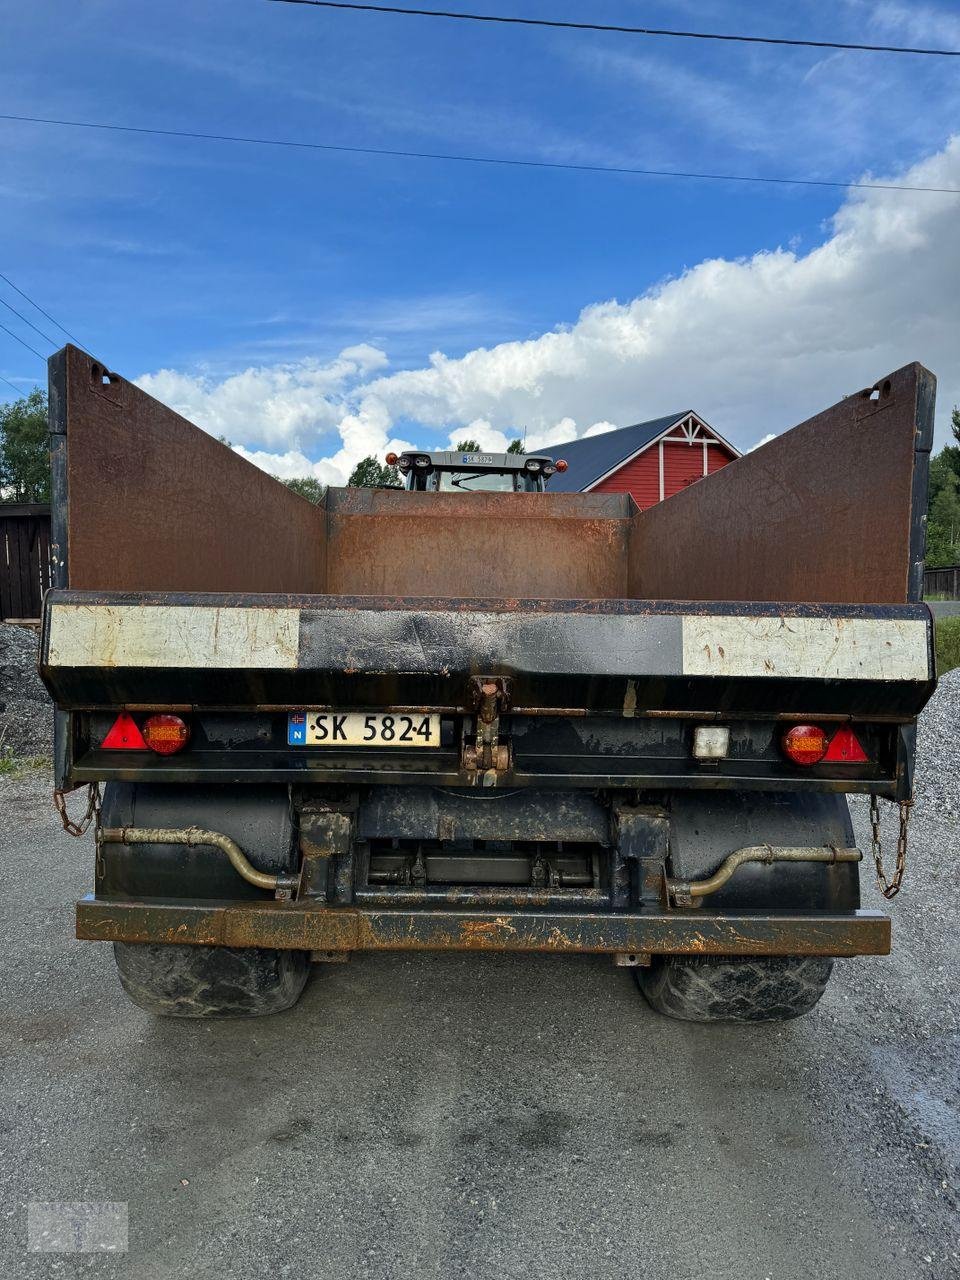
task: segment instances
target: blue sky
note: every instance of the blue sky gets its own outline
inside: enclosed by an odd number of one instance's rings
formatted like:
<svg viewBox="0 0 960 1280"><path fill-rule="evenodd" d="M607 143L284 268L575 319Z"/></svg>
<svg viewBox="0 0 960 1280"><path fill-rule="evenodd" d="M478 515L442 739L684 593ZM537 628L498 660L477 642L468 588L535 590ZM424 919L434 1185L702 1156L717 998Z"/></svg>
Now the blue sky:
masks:
<svg viewBox="0 0 960 1280"><path fill-rule="evenodd" d="M843 394L909 357L943 365L960 336L956 304L945 289L908 297L913 320L922 306L930 324L909 323L890 299L885 336L859 330L861 304L872 307L866 267L832 299L823 342L790 331L811 300L800 269L858 218L847 253L865 253L906 217L897 246L919 236L927 247L918 275L935 280L934 255L955 253L960 197L889 194L881 203L884 232L872 230L875 211L840 190L666 180L291 151L0 122L0 268L109 364L283 473L335 459L317 474L335 480L357 451L395 440L436 441L466 429L503 435L519 424L547 441L692 405L744 447ZM326 11L254 0L146 6L98 0L79 5L41 0L5 14L2 112L190 130L544 160L841 180L857 175L896 176L926 162L946 185L960 186L960 161L947 145L960 120L960 86L953 61L498 27ZM672 3L488 0L493 11L730 31L960 46L960 9L856 0L762 6L707 0ZM709 262L725 263L716 287L745 287L738 316L754 310L733 358L718 362L709 332L691 336L687 306L711 314ZM40 362L0 331L0 374L24 389L44 373ZM781 317L768 310L781 268L802 297ZM676 365L652 351L674 324L683 328ZM54 349L3 309L1 319L45 352ZM616 357L617 330L632 325L630 359ZM915 278L918 264L894 255L893 269ZM763 413L785 384L784 411ZM553 340L566 332L585 339L568 349ZM737 325L717 312L715 327L724 334ZM0 285L0 296L22 310L22 300ZM758 263L767 283L755 298Z"/></svg>

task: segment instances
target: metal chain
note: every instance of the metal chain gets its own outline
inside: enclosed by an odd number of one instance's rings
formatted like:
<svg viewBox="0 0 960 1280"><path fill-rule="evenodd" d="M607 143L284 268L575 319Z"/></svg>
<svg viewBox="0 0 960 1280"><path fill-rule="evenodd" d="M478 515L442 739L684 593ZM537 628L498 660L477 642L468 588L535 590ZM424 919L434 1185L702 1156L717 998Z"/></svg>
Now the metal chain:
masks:
<svg viewBox="0 0 960 1280"><path fill-rule="evenodd" d="M83 836L93 820L99 828L101 807L101 796L99 783L89 783L88 788L88 799L86 811L82 819L77 822L71 819L66 809L66 798L67 792L61 789L54 790L53 799L64 829L67 833L75 837Z"/></svg>
<svg viewBox="0 0 960 1280"><path fill-rule="evenodd" d="M899 826L895 869L892 878L888 880L883 864L880 825L879 801L877 795L872 793L870 797L870 810L872 850L875 866L878 886L883 896L888 899L894 898L900 891L906 867L907 843L907 830L913 799L901 801L899 805Z"/></svg>

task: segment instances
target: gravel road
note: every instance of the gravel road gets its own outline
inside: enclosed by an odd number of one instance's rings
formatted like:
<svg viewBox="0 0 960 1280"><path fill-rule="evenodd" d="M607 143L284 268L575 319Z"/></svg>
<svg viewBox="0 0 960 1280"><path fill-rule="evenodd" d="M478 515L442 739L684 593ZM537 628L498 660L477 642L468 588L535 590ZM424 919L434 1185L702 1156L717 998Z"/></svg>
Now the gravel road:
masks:
<svg viewBox="0 0 960 1280"><path fill-rule="evenodd" d="M4 1236L0 1264L4 1276L243 1277L474 1277L765 1280L864 1280L960 1276L956 1183L960 1133L954 824L938 803L920 803L914 819L911 880L895 906L896 942L891 958L843 962L815 1014L781 1027L702 1027L660 1019L639 1000L630 973L593 958L378 956L318 968L300 1005L285 1015L253 1023L187 1024L153 1019L127 1003L117 983L109 947L72 940L71 904L90 885L91 846L64 836L50 806L48 779L37 774L0 781L0 860L8 884L1 1024ZM26 1202L122 1200L130 1205L128 1255L25 1253Z"/></svg>
<svg viewBox="0 0 960 1280"><path fill-rule="evenodd" d="M0 778L0 861L5 877L4 975L0 1013L3 1233L0 1274L12 1277L95 1275L161 1280L185 1277L476 1278L644 1280L905 1280L960 1277L958 1192L960 1023L956 816L960 808L960 681L954 672L942 684L922 722L909 880L894 905L894 955L839 963L826 997L814 1014L782 1027L703 1027L659 1018L639 999L630 973L597 958L372 956L318 968L300 1004L286 1015L251 1023L193 1024L154 1020L125 1001L108 947L72 939L72 903L91 884L92 846L64 835L52 810L45 774ZM129 1207L129 1253L71 1255L26 1252L26 1204L53 1201L125 1201ZM865 805L854 804L861 847L866 847ZM865 906L879 898L864 868Z"/></svg>
<svg viewBox="0 0 960 1280"><path fill-rule="evenodd" d="M36 666L38 637L36 631L19 626L0 624L0 755L9 752L19 757L50 755L52 747L53 711L49 696L37 673Z"/></svg>

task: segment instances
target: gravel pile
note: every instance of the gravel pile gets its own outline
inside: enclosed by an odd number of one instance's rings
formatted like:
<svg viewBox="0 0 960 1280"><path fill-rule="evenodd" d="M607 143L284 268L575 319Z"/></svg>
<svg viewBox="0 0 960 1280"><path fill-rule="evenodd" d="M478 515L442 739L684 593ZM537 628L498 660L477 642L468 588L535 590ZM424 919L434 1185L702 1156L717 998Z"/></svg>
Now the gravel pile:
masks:
<svg viewBox="0 0 960 1280"><path fill-rule="evenodd" d="M941 676L936 692L919 719L915 787L916 803L949 816L960 814L960 667Z"/></svg>
<svg viewBox="0 0 960 1280"><path fill-rule="evenodd" d="M13 754L18 757L51 756L53 748L53 713L51 701L36 671L38 634L31 629L0 623L0 752Z"/></svg>

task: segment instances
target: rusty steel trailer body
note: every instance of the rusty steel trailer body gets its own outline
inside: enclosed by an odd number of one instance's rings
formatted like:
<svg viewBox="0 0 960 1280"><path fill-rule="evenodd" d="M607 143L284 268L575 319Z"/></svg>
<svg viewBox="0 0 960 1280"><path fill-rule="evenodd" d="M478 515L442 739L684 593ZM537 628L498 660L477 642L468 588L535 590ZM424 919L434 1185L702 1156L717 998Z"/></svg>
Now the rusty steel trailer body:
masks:
<svg viewBox="0 0 960 1280"><path fill-rule="evenodd" d="M901 369L666 502L641 513L627 495L329 490L322 504L310 504L87 355L69 346L51 360L54 588L45 598L40 670L57 704L57 786L107 785L98 825L95 893L78 905L78 936L122 943L264 948L332 956L360 949L595 951L637 964L656 956L837 956L888 950L889 920L860 908L857 860L844 797L853 792L909 801L916 717L935 685L931 616L920 598L935 379L918 364ZM305 711L433 717L435 746L290 745L287 716ZM172 756L102 745L120 712L137 725L157 711L180 715L191 727L189 747ZM783 754L783 731L809 722L830 736L851 729L860 753L801 766ZM719 728L720 753L699 750L707 726Z"/></svg>

